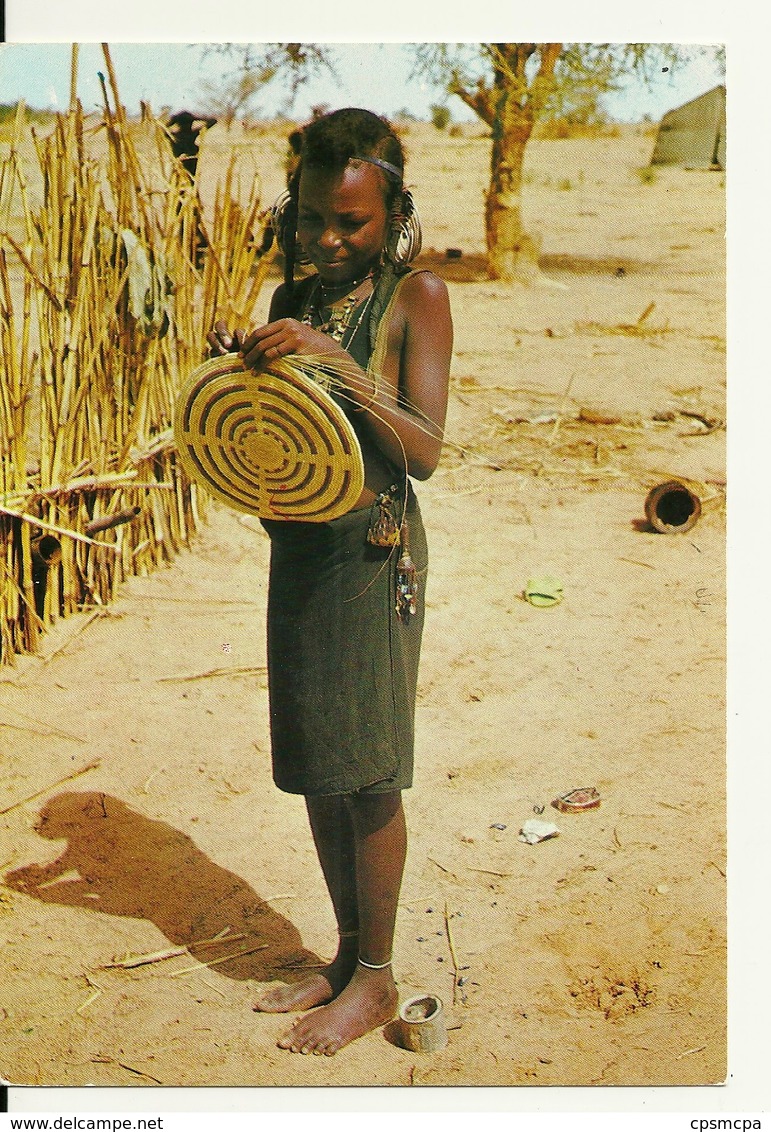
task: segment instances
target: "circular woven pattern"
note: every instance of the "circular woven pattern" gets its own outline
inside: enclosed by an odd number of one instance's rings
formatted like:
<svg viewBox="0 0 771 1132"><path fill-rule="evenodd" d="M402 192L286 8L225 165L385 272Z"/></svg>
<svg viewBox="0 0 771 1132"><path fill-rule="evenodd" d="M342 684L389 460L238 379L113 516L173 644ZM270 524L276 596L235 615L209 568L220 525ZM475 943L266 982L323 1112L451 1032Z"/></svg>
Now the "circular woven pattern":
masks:
<svg viewBox="0 0 771 1132"><path fill-rule="evenodd" d="M319 522L331 520L351 510L364 487L364 468L359 443L352 426L339 406L310 376L318 365L297 356L279 361L274 368L258 372L247 370L233 354L206 361L192 373L177 399L174 426L175 440L185 471L220 500L238 510L269 519Z"/></svg>

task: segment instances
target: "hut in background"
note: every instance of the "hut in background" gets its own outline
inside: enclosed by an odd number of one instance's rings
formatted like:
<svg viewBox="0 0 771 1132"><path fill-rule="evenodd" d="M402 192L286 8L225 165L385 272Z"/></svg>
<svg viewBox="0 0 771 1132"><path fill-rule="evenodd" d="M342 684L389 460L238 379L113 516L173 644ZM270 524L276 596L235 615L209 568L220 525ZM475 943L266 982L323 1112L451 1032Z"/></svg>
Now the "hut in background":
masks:
<svg viewBox="0 0 771 1132"><path fill-rule="evenodd" d="M700 96L667 113L661 121L651 161L651 165L680 165L695 168L708 168L725 169L726 151L726 117L725 113L726 89L724 85L719 85Z"/></svg>

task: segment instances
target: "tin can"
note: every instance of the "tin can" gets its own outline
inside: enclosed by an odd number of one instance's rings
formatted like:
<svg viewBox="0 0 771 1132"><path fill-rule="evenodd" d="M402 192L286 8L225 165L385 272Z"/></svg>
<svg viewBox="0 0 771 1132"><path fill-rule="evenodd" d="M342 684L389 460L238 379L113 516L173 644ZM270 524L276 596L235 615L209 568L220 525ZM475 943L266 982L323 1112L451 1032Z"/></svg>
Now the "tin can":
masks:
<svg viewBox="0 0 771 1132"><path fill-rule="evenodd" d="M666 534L684 533L694 526L701 514L701 501L686 485L679 481L669 481L652 488L645 501L645 513L649 523L657 532Z"/></svg>

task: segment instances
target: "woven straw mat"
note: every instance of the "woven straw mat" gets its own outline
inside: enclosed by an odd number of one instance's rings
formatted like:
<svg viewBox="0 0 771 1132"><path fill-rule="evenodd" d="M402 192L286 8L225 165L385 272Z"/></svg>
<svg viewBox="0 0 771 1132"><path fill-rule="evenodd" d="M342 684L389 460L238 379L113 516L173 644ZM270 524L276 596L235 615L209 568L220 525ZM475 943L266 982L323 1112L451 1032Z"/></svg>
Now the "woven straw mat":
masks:
<svg viewBox="0 0 771 1132"><path fill-rule="evenodd" d="M295 356L261 372L247 370L236 356L228 355L202 363L190 376L179 395L175 409L174 436L183 466L188 475L228 506L263 518L317 522L329 521L349 511L360 496L364 483L364 469L359 442L341 407L312 378L319 364Z"/></svg>

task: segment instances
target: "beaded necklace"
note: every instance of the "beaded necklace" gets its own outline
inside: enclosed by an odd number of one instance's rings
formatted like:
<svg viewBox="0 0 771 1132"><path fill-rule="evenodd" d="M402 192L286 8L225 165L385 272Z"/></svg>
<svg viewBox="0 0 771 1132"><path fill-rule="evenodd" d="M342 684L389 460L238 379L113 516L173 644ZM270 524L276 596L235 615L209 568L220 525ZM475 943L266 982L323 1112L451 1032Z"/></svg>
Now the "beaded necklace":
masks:
<svg viewBox="0 0 771 1132"><path fill-rule="evenodd" d="M364 279L358 282L353 290L336 303L329 307L329 316L325 321L321 313L325 306L318 300L323 297L323 288L318 277L308 296L301 318L302 322L327 335L337 342L345 349L349 349L357 332L362 324L374 296L375 290L372 282L373 272L370 272ZM364 300L364 288L368 283L370 287L369 293ZM329 391L329 382L321 379L320 383ZM354 322L354 312L359 308L358 315Z"/></svg>
<svg viewBox="0 0 771 1132"><path fill-rule="evenodd" d="M364 296L364 289L367 284L371 289L367 298L370 299L374 290L371 281L374 273L370 272L365 278L357 282L352 290L334 303L330 304L323 303L323 286L318 278L313 286L306 302L301 321L308 325L314 326L314 318L319 319L314 328L341 344L351 324L353 312ZM328 318L324 320L322 312L325 308L329 310Z"/></svg>

